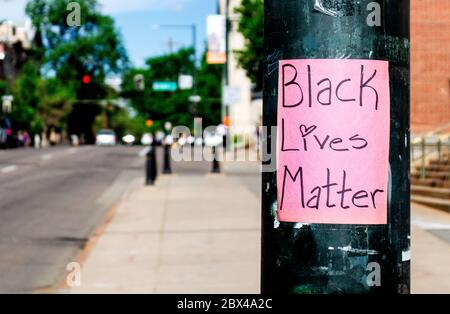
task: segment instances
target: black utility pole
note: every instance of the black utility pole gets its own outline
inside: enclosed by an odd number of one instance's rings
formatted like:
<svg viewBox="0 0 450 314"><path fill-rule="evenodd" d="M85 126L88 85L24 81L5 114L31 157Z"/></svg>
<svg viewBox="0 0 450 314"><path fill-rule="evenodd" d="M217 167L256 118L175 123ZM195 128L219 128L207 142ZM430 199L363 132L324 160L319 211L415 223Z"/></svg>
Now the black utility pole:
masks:
<svg viewBox="0 0 450 314"><path fill-rule="evenodd" d="M228 38L230 26L229 15L229 0L225 0L225 28L225 44L226 60L224 64L224 79L225 85L229 85L229 68L228 70L229 64L229 38Z"/></svg>
<svg viewBox="0 0 450 314"><path fill-rule="evenodd" d="M360 106L363 97L367 96L371 103L376 102L374 90L366 87L376 81L381 84L387 81L386 90L390 90L390 105L387 119L386 152L388 149L388 163L373 174L386 176L386 186L379 195L387 204L382 208L363 208L361 213L369 215L375 210L384 210L387 215L386 223L368 224L353 223L348 216L339 223L314 223L294 219L293 222L280 221L280 181L276 171L262 173L262 293L357 293L384 294L409 293L410 277L410 205L409 89L409 0L339 0L293 0L287 1L265 0L265 29L264 102L263 123L269 130L266 141L268 147L280 138L279 105L280 99L286 99L286 110L309 112L313 110L352 110L357 114L367 110L366 122L370 123L389 102L380 102L378 109ZM285 143L285 151L280 151L281 143L276 143L279 154L292 154L294 162L301 164L315 148L326 163L334 156L356 156L352 151L331 151L324 141L329 130L332 138L356 135L345 133L345 125L329 123L322 126L305 115L300 117L302 125L286 137L303 136L298 142ZM285 172L292 189L299 188L300 177L306 186L316 175L322 177L323 173L308 174L307 170L321 165L309 158L309 163L299 172ZM383 80L380 70L374 74L374 81L368 82L374 71L367 60L380 60L388 63L389 79ZM361 63L360 68L361 81L350 73L347 81L333 82L334 77L345 74L352 65L351 60ZM321 219L321 215L334 210L346 216L345 210L336 203L333 208L319 207L313 214L316 219ZM319 74L317 63L312 62L309 70L306 66L311 59L325 59L341 66L322 67ZM331 177L339 186L342 181L342 169L331 169ZM327 80L318 81L327 76L332 82L331 104L327 102ZM353 178L365 174L346 172L344 176L344 187ZM322 202L327 189L335 192L338 188L329 183L322 187ZM290 62L285 60L308 60L286 66L281 74L280 65ZM365 149L374 149L369 140L367 148L362 143L358 148L363 155ZM283 91L297 94L297 98L279 94ZM383 136L375 129L366 136ZM360 184L372 185L369 179L361 179ZM313 202L306 203L307 198L302 205L307 211ZM360 193L352 200L358 205ZM269 131L277 125L277 134ZM361 138L367 133L356 131ZM325 115L314 115L319 121ZM270 151L272 160L276 155L275 151ZM319 89L325 90L322 94L316 95ZM356 159L348 161L364 164ZM327 171L324 167L325 183ZM303 214L301 210L293 213Z"/></svg>
<svg viewBox="0 0 450 314"><path fill-rule="evenodd" d="M224 87L222 91L224 94L224 88L229 86L229 65L230 64L229 57L230 57L229 50L229 34L231 26L231 22L229 16L229 7L230 5L229 0L225 0L225 6L224 10L225 20L225 52L226 56L224 66ZM226 132L223 136L223 148L228 150L230 147L230 143L227 141L230 141L230 131L227 125ZM223 123L225 122L225 118L229 119L230 113L230 104L223 103Z"/></svg>
<svg viewBox="0 0 450 314"><path fill-rule="evenodd" d="M194 67L193 70L193 95L197 95L197 51L196 47L197 37L197 29L195 24L191 24L192 38L193 58Z"/></svg>

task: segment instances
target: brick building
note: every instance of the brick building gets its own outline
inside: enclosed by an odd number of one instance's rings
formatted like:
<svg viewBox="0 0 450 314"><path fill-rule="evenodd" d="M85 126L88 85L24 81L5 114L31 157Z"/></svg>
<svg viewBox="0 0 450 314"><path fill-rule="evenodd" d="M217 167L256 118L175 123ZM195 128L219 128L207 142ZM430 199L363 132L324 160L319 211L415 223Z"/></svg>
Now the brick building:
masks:
<svg viewBox="0 0 450 314"><path fill-rule="evenodd" d="M411 120L411 126L414 133L428 132L433 130L444 129L450 132L450 0L412 0L411 5Z"/></svg>

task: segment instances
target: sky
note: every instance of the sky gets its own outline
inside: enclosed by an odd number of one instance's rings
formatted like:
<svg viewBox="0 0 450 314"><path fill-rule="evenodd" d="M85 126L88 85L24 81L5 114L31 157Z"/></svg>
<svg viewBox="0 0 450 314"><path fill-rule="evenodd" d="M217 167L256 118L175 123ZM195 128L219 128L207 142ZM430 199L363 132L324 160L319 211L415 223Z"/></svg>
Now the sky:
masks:
<svg viewBox="0 0 450 314"><path fill-rule="evenodd" d="M117 27L121 34L131 60L136 66L143 66L147 57L168 53L170 51L168 42L172 41L175 49L192 45L192 33L190 28L182 28L178 29L154 26L158 24L177 24L188 25L195 24L197 28L197 48L199 57L205 49L206 31L206 15L217 13L217 0L99 0L102 6L102 12L111 16L115 19ZM20 25L26 21L24 10L27 0L0 0L0 20L8 19Z"/></svg>

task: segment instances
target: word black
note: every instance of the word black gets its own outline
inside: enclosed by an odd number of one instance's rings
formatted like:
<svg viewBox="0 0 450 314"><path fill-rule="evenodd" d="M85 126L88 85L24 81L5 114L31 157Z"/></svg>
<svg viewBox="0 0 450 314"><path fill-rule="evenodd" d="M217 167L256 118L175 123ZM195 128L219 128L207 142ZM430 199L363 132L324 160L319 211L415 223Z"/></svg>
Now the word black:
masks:
<svg viewBox="0 0 450 314"><path fill-rule="evenodd" d="M324 106L328 106L332 104L333 96L340 102L356 102L358 97L359 106L364 107L364 92L372 91L375 97L374 109L378 111L378 91L369 84L375 77L377 73L377 69L370 75L366 75L364 65L361 66L358 95L353 96L356 98L344 98L342 90L353 80L348 78L338 82L334 82L329 78L324 78L317 82L312 82L312 70L311 65L307 65L308 81L305 82L307 90L309 103L307 107L312 107L314 97L316 98L317 102ZM305 85L302 85L297 81L298 73L297 68L293 65L289 63L282 65L282 105L286 108L292 108L300 106L304 100L304 92ZM299 98L296 103L290 104L286 104L286 89L289 88L297 88L299 92ZM320 89L316 96L312 94L312 84L315 83ZM293 70L294 74L291 78L287 78L286 68L289 68Z"/></svg>

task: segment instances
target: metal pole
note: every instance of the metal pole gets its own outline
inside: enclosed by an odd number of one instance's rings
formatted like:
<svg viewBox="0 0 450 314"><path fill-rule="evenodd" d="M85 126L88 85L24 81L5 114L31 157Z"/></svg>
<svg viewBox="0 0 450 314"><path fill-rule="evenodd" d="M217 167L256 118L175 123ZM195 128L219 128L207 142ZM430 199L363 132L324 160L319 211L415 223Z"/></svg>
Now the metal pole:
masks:
<svg viewBox="0 0 450 314"><path fill-rule="evenodd" d="M442 151L441 146L441 137L440 139L439 137L437 146L438 150L438 160L441 161L441 149Z"/></svg>
<svg viewBox="0 0 450 314"><path fill-rule="evenodd" d="M152 168L153 172L152 173L152 178L153 182L155 182L158 175L157 164L157 148L155 140L151 145L152 147L151 151L152 157Z"/></svg>
<svg viewBox="0 0 450 314"><path fill-rule="evenodd" d="M224 75L225 85L229 85L229 73L228 68L229 62L228 58L229 50L229 42L228 38L229 30L229 0L226 0L225 5L225 44L226 58L224 66Z"/></svg>
<svg viewBox="0 0 450 314"><path fill-rule="evenodd" d="M277 0L265 0L265 34L263 123L266 128L277 126L277 134L269 133L265 141L268 147L280 137L280 125L277 120L280 92L279 67L281 60L314 59L339 59L338 64L343 60L388 60L390 100L390 129L386 136L389 141L385 146L389 151L389 164L381 170L386 177L385 206L381 209L387 211L387 224L357 224L349 221L356 217L347 217L349 223L319 223L279 220L280 188L277 184L277 172L262 172L262 254L261 287L262 293L409 293L410 279L410 192L409 173L410 169L409 122L409 0L386 0L374 1L344 0L340 1L304 0L281 1ZM303 86L305 101L299 108L306 108L308 99L312 99L310 90L308 97L308 69L298 70L297 82L291 75L283 86L289 85L290 90L298 92L298 86ZM319 76L327 74L330 79L347 69L343 66L336 69L322 68L324 73L313 73ZM323 111L338 105L343 110L354 107L349 96L348 102L332 103ZM331 129L344 137L344 126L336 123ZM314 132L304 126L291 134ZM281 155L279 141L277 151L269 154L274 158ZM317 172L303 179L312 180L322 174ZM269 165L267 154L262 165ZM320 78L312 75L312 80L317 83ZM314 160L308 166L319 167ZM294 183L295 171L289 179ZM366 214L375 209L364 208ZM317 133L318 139L322 142L322 134ZM324 214L324 208L319 208L320 215ZM334 91L330 97L339 98ZM356 86L364 87L365 80ZM318 85L314 84L312 90L318 90ZM303 142L299 142L300 148L303 152ZM297 158L306 158L306 153ZM343 192L346 186L344 175ZM357 172L353 175L364 175Z"/></svg>
<svg viewBox="0 0 450 314"><path fill-rule="evenodd" d="M196 29L196 25L194 24L191 25L192 29L192 35L193 43L192 43L194 58L193 78L193 89L194 95L197 95L197 59L196 40L197 36Z"/></svg>
<svg viewBox="0 0 450 314"><path fill-rule="evenodd" d="M155 150L156 146L150 145L149 150L146 155L146 185L154 185L154 184L156 177L156 162L155 158L156 158Z"/></svg>
<svg viewBox="0 0 450 314"><path fill-rule="evenodd" d="M426 163L426 140L424 135L421 140L421 178L424 179L425 179L426 175L426 171L425 167Z"/></svg>
<svg viewBox="0 0 450 314"><path fill-rule="evenodd" d="M225 0L225 47L226 57L224 67L224 85L227 86L229 85L229 68L228 70L229 64L229 27L230 22L229 19L229 0ZM223 140L222 144L224 149L229 150L231 145L229 144L230 138L230 134L228 126L224 135L223 136ZM223 118L230 116L230 110L229 105L224 103L223 106Z"/></svg>
<svg viewBox="0 0 450 314"><path fill-rule="evenodd" d="M184 28L182 29L190 28L192 33L192 38L193 58L194 67L193 70L193 89L194 95L197 95L197 51L196 47L197 35L197 31L196 24L156 24L155 26L158 28L179 28L177 29Z"/></svg>
<svg viewBox="0 0 450 314"><path fill-rule="evenodd" d="M166 174L170 174L172 173L170 155L171 145L167 143L165 143L163 144L164 152L164 158L163 173Z"/></svg>
<svg viewBox="0 0 450 314"><path fill-rule="evenodd" d="M216 145L212 147L213 160L212 163L211 173L219 173L221 172L220 167L219 160L218 162L217 149L218 149Z"/></svg>

